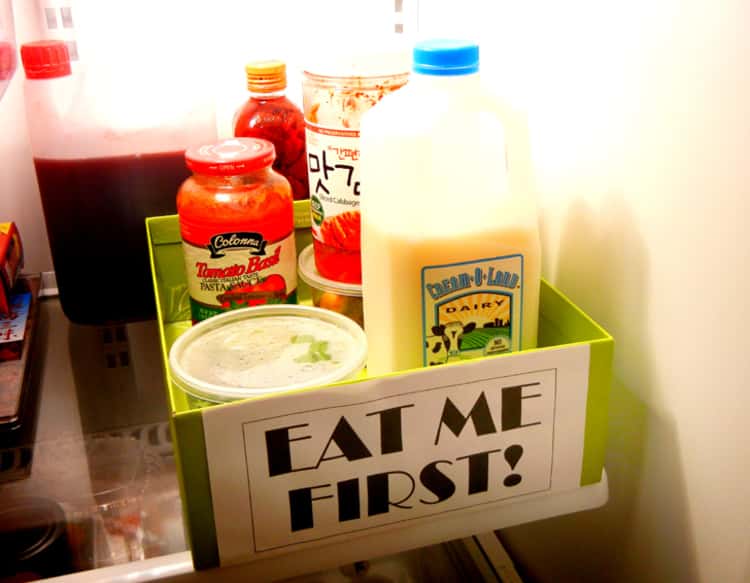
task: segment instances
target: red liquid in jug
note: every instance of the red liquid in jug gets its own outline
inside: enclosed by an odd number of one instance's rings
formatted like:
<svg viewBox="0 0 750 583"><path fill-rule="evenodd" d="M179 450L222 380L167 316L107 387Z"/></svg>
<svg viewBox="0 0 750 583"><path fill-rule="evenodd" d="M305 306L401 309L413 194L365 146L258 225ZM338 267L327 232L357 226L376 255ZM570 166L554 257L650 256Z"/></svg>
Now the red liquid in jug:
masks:
<svg viewBox="0 0 750 583"><path fill-rule="evenodd" d="M79 324L96 324L123 323L155 318L155 304L150 268L145 223L145 217L176 213L176 194L180 185L190 174L184 160L184 151L116 157L67 160L35 158L37 176L63 311L70 320Z"/></svg>

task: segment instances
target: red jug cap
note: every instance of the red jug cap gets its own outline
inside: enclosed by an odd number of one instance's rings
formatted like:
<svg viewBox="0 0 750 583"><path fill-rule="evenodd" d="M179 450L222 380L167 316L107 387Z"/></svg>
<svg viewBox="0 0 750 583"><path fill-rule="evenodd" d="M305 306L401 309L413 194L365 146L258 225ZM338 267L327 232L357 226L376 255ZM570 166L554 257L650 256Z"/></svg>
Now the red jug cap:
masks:
<svg viewBox="0 0 750 583"><path fill-rule="evenodd" d="M48 79L66 76L71 74L69 51L65 42L52 40L53 41L39 41L23 44L21 48L21 58L27 79Z"/></svg>

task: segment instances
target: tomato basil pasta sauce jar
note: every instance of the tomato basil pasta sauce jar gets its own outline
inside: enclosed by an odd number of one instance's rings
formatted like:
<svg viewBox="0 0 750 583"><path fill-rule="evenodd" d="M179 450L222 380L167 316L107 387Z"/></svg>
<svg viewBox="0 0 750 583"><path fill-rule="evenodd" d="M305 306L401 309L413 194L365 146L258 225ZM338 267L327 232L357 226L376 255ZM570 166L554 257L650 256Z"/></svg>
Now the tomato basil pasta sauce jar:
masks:
<svg viewBox="0 0 750 583"><path fill-rule="evenodd" d="M177 204L193 323L231 309L265 304L296 303L296 255L293 218L293 199L288 181L271 168L275 155L274 145L266 140L254 138L235 138L186 150L186 163L194 174L182 184L177 197Z"/></svg>

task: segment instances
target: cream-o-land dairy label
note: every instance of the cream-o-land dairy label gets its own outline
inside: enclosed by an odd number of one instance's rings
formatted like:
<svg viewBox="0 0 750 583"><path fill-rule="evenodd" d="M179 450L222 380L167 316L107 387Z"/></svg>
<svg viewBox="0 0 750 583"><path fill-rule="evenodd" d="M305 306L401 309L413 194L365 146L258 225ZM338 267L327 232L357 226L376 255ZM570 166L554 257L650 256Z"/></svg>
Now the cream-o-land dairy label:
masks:
<svg viewBox="0 0 750 583"><path fill-rule="evenodd" d="M296 303L296 250L293 230L280 241L270 242L259 232L236 232L218 233L212 236L206 245L201 246L182 240L193 321L199 321L231 309L265 304Z"/></svg>
<svg viewBox="0 0 750 583"><path fill-rule="evenodd" d="M521 346L523 281L523 255L516 254L464 262L422 267L421 282L423 337L423 366L432 366L449 362L519 350Z"/></svg>

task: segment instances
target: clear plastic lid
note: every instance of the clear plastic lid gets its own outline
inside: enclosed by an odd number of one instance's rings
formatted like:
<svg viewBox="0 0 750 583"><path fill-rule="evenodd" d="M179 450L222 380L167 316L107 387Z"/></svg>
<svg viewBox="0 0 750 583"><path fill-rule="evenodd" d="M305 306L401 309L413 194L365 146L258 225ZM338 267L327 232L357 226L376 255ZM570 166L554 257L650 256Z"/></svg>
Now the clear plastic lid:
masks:
<svg viewBox="0 0 750 583"><path fill-rule="evenodd" d="M326 77L344 78L353 77L362 77L366 78L408 74L411 69L410 46L398 36L375 36L364 35L357 37L351 37L337 44L339 46L347 46L346 51L338 50L334 47L320 47L310 51L303 64L304 74Z"/></svg>
<svg viewBox="0 0 750 583"><path fill-rule="evenodd" d="M258 138L231 138L217 143L207 144L190 148L185 152L186 165L195 173L206 174L217 176L232 176L255 171L270 166L275 159L275 146L269 141Z"/></svg>
<svg viewBox="0 0 750 583"><path fill-rule="evenodd" d="M214 402L223 402L333 383L355 377L365 365L367 346L365 334L357 324L343 315L316 307L292 305L253 307L230 311L203 321L181 335L170 350L169 365L173 379L178 387L195 397Z"/></svg>
<svg viewBox="0 0 750 583"><path fill-rule="evenodd" d="M362 285L336 281L323 277L316 268L315 264L313 244L306 247L300 254L298 259L299 275L308 285L322 291L353 297L362 297Z"/></svg>

